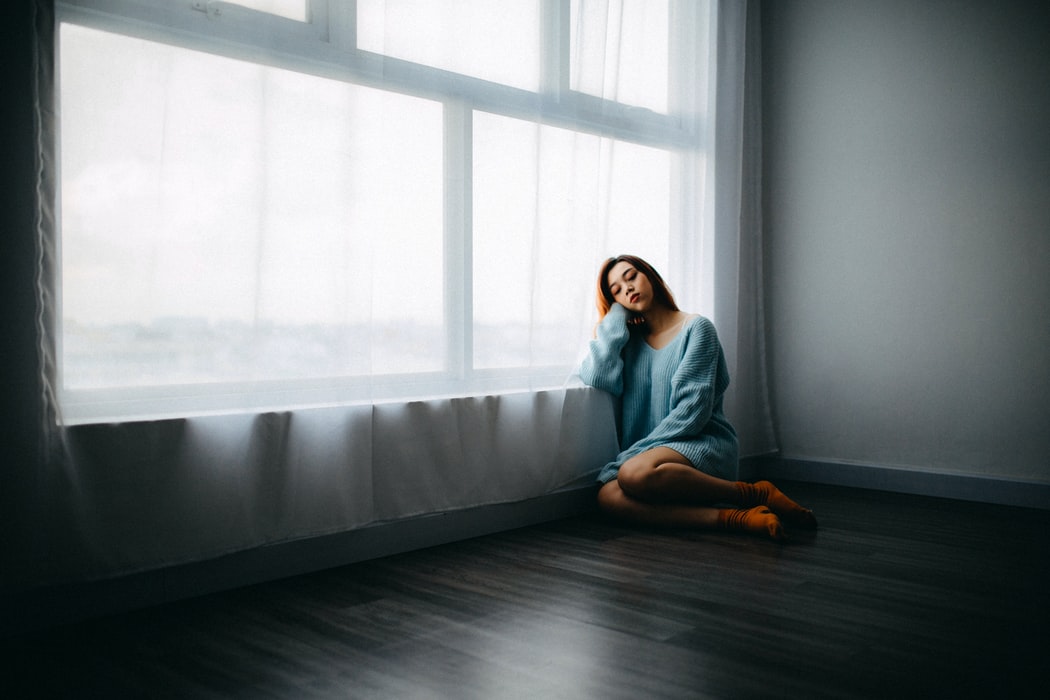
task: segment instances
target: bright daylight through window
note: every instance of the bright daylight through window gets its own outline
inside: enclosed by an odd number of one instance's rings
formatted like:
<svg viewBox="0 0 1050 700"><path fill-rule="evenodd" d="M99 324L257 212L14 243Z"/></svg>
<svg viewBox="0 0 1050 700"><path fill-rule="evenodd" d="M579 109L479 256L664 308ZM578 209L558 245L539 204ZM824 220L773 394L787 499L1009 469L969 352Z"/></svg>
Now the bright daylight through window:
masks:
<svg viewBox="0 0 1050 700"><path fill-rule="evenodd" d="M677 184L685 160L702 157L692 120L673 104L671 85L695 57L675 37L677 0L516 0L512 1L308 0L169 3L165 0L59 2L59 277L60 322L56 332L63 413L71 421L541 388L561 385L570 374L593 323L590 278L601 256L629 250L666 265L675 227L693 205Z"/></svg>

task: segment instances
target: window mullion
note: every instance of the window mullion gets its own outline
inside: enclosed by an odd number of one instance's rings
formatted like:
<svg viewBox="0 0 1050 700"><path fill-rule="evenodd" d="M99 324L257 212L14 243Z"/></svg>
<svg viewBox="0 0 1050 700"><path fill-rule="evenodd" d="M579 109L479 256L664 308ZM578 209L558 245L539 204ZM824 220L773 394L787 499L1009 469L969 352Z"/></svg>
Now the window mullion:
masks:
<svg viewBox="0 0 1050 700"><path fill-rule="evenodd" d="M445 304L448 367L454 377L465 380L470 379L473 363L473 326L472 297L473 291L472 206L472 113L468 104L459 101L446 101L444 113L445 194L444 198Z"/></svg>
<svg viewBox="0 0 1050 700"><path fill-rule="evenodd" d="M356 49L357 0L309 0L310 23L317 23L323 27L322 39L338 52L348 52Z"/></svg>
<svg viewBox="0 0 1050 700"><path fill-rule="evenodd" d="M570 66L569 62L570 48L570 0L544 0L542 8L543 16L542 22L543 44L541 54L543 62L541 78L541 92L556 102L562 102L568 94L570 82Z"/></svg>

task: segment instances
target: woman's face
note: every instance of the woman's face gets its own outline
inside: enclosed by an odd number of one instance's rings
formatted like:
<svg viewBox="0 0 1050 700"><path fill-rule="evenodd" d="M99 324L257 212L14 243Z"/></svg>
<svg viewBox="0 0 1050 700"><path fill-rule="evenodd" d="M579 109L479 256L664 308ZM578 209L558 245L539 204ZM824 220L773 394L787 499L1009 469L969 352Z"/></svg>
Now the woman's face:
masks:
<svg viewBox="0 0 1050 700"><path fill-rule="evenodd" d="M608 285L614 301L619 303L630 311L637 313L643 313L651 307L654 300L652 287L646 275L636 268L629 262L621 261L612 267L607 276Z"/></svg>

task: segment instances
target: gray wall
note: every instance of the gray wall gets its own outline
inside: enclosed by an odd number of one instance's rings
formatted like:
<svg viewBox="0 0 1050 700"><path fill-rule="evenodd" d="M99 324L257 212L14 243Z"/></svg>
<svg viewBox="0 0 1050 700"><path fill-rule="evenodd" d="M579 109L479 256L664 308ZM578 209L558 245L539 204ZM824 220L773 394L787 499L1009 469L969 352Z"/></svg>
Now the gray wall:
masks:
<svg viewBox="0 0 1050 700"><path fill-rule="evenodd" d="M767 305L773 402L782 454L785 458L901 467L1019 480L1050 481L1050 12L1045 0L993 3L982 0L778 0L762 3L763 118Z"/></svg>

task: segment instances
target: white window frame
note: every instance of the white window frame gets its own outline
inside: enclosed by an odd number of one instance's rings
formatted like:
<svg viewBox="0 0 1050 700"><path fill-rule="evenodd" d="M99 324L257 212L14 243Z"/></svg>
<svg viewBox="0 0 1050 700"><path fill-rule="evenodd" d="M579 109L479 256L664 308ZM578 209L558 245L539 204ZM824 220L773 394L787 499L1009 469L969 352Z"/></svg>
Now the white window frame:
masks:
<svg viewBox="0 0 1050 700"><path fill-rule="evenodd" d="M671 260L690 256L697 212L685 193L693 183L697 156L703 151L701 118L693 101L682 105L676 84L704 82L696 67L703 59L692 55L671 63L669 115L569 90L569 49L570 0L543 0L543 69L540 92L532 92L356 49L356 0L309 0L306 23L223 2L200 0L57 0L55 20L331 79L440 101L443 105L446 183L444 208L446 371L435 373L223 384L217 396L214 384L87 390L64 390L59 362L59 393L66 424L141 417L185 416L218 411L263 410L347 402L348 395L366 402L438 396L498 393L518 385L525 370L531 387L561 387L573 369L569 366L522 369L475 370L473 366L472 261L472 113L482 111L667 150L672 153L672 190L672 241L679 241ZM711 17L701 17L694 0L672 0L672 32L705 31L715 25ZM54 337L61 358L61 312ZM673 56L683 42L669 36ZM209 394L208 409L202 410L198 396ZM54 285L61 288L60 270Z"/></svg>

